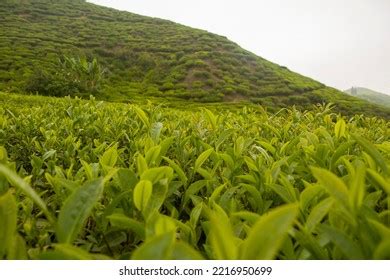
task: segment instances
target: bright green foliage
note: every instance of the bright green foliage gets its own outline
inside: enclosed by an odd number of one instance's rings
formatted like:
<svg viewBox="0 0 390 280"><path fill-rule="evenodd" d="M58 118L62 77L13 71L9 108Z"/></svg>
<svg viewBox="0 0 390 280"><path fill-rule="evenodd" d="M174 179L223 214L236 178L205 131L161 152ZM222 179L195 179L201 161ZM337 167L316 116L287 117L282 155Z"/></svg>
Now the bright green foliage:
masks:
<svg viewBox="0 0 390 280"><path fill-rule="evenodd" d="M0 259L9 254L13 241L16 232L17 218L17 208L15 200L11 193L8 192L0 197L0 226L1 224L0 231Z"/></svg>
<svg viewBox="0 0 390 280"><path fill-rule="evenodd" d="M103 179L97 179L92 181L89 181L82 186L78 187L68 198L61 209L58 219L57 231L57 235L59 242L64 243L72 243L81 229L85 221L88 217L93 207L97 202L101 195L103 191Z"/></svg>
<svg viewBox="0 0 390 280"><path fill-rule="evenodd" d="M271 114L259 105L229 107L218 105L200 106L190 103L183 109L179 104L152 104L132 105L66 98L61 99L0 94L0 258L13 259L285 259L387 259L390 240L390 129L388 121L376 117L354 116L348 119L332 112L330 106L319 106L303 112L296 109L285 109Z"/></svg>
<svg viewBox="0 0 390 280"><path fill-rule="evenodd" d="M284 240L292 226L296 218L298 211L297 205L294 204L288 205L277 208L269 212L269 214L263 216L257 220L250 231L247 238L243 244L242 257L244 259L274 259Z"/></svg>
<svg viewBox="0 0 390 280"><path fill-rule="evenodd" d="M146 208L152 194L152 183L148 180L142 180L135 186L134 191L134 203L137 209L141 211L142 211Z"/></svg>

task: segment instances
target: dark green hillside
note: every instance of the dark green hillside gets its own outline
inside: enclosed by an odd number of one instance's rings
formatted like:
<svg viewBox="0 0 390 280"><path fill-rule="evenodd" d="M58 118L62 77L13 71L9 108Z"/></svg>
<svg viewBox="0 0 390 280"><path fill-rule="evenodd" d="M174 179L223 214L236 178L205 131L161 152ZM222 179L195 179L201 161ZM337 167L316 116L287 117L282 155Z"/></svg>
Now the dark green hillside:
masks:
<svg viewBox="0 0 390 280"><path fill-rule="evenodd" d="M172 98L180 98L206 102L215 101L235 101L248 100L275 107L282 107L295 104L304 107L320 102L340 102L348 103L347 110L351 112L375 112L384 116L390 114L384 109L378 109L354 98L347 98L339 92L328 88L318 82L290 71L285 67L278 66L241 48L236 44L223 37L168 21L146 17L99 6L81 1L31 0L0 0L0 90L11 92L20 92L31 91L31 81L43 85L44 76L40 73L54 73L59 70L58 61L62 56L85 57L91 61L94 57L106 71L101 87L95 95L102 99L113 100L128 100L145 95ZM58 87L50 87L44 92L40 89L36 91L42 94L47 93L56 96L65 94L56 90ZM70 86L66 94L75 94ZM89 95L88 91L77 93Z"/></svg>

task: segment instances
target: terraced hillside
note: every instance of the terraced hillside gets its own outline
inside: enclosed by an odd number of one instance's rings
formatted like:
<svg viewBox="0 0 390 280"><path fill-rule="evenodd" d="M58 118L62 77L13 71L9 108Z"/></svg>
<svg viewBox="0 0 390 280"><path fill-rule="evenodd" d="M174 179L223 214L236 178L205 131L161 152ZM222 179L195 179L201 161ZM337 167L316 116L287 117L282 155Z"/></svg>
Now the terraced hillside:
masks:
<svg viewBox="0 0 390 280"><path fill-rule="evenodd" d="M290 71L285 67L274 64L243 49L226 38L164 20L146 17L99 6L79 0L58 1L48 0L1 0L0 5L0 81L0 90L11 92L35 91L28 87L32 80L40 82L40 73L55 73L58 69L58 60L64 56L96 58L106 71L100 91L95 95L99 98L109 100L127 100L144 95L171 98L180 98L206 102L215 101L234 101L249 100L273 107L283 107L293 105L307 107L317 103L330 102L338 103L339 111L357 113L372 113L389 116L388 110L352 98L311 79ZM50 95L62 95L55 88L48 91ZM65 91L66 95L77 94L70 91Z"/></svg>

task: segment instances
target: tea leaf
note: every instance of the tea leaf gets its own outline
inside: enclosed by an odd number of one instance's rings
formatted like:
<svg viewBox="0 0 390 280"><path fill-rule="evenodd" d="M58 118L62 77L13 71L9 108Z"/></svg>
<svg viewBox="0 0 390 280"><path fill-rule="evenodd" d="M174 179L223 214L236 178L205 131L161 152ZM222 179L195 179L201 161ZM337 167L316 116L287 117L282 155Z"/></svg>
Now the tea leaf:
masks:
<svg viewBox="0 0 390 280"><path fill-rule="evenodd" d="M342 180L332 173L324 169L323 169L312 167L311 170L313 174L318 181L327 191L335 200L339 202L341 206L346 207L350 206L349 205L349 194L348 189L344 182Z"/></svg>
<svg viewBox="0 0 390 280"><path fill-rule="evenodd" d="M284 240L292 226L298 213L298 204L290 204L279 207L272 210L268 213L260 217L260 218L253 226L248 236L242 245L243 249L241 259L251 260L256 259L261 259L265 260L274 259L279 250L283 244Z"/></svg>
<svg viewBox="0 0 390 280"><path fill-rule="evenodd" d="M371 178L381 187L382 187L385 192L389 195L390 195L390 183L385 179L378 173L374 170L370 169L367 169L367 172L370 177Z"/></svg>
<svg viewBox="0 0 390 280"><path fill-rule="evenodd" d="M113 146L106 151L100 159L100 162L102 166L114 167L116 163L118 158L118 154L116 146Z"/></svg>
<svg viewBox="0 0 390 280"><path fill-rule="evenodd" d="M213 152L213 149L211 148L205 151L196 159L195 164L194 170L197 171L209 157Z"/></svg>
<svg viewBox="0 0 390 280"><path fill-rule="evenodd" d="M133 108L135 111L137 115L144 125L149 128L150 126L149 118L148 117L144 111L140 108L136 106L133 107Z"/></svg>
<svg viewBox="0 0 390 280"><path fill-rule="evenodd" d="M172 253L172 259L175 260L204 260L203 256L197 251L189 245L183 242L176 242Z"/></svg>
<svg viewBox="0 0 390 280"><path fill-rule="evenodd" d="M387 176L390 176L390 174L387 166L386 161L380 153L375 147L375 146L363 138L355 134L352 134L352 136L358 144L362 146L365 151L374 159L377 164Z"/></svg>
<svg viewBox="0 0 390 280"><path fill-rule="evenodd" d="M2 259L12 247L14 237L16 233L17 217L17 206L15 200L9 190L8 192L0 196L0 253L0 259Z"/></svg>
<svg viewBox="0 0 390 280"><path fill-rule="evenodd" d="M137 209L141 211L141 212L147 207L148 203L153 191L152 182L148 180L141 180L135 187L134 189L133 198L134 203Z"/></svg>
<svg viewBox="0 0 390 280"><path fill-rule="evenodd" d="M340 138L345 137L346 124L344 120L343 119L339 119L336 124L335 127L335 134L337 138Z"/></svg>
<svg viewBox="0 0 390 280"><path fill-rule="evenodd" d="M321 225L320 224L319 229L327 235L330 240L334 243L336 247L340 249L343 254L349 259L354 260L361 259L365 259L363 254L361 250L345 233L338 229L325 225Z"/></svg>
<svg viewBox="0 0 390 280"><path fill-rule="evenodd" d="M130 230L134 232L138 235L140 239L144 239L145 237L145 232L144 225L140 222L126 216L122 214L117 213L111 215L107 217L111 224L115 227L120 228L118 229Z"/></svg>
<svg viewBox="0 0 390 280"><path fill-rule="evenodd" d="M333 198L328 198L326 199L325 199L315 206L308 217L305 225L308 231L312 232L315 228L323 219L328 213L332 206L334 201Z"/></svg>
<svg viewBox="0 0 390 280"><path fill-rule="evenodd" d="M132 260L168 260L173 258L173 251L175 247L175 232L168 232L162 235L158 235L151 239L143 243L140 247L136 249L132 255Z"/></svg>
<svg viewBox="0 0 390 280"><path fill-rule="evenodd" d="M221 215L217 212L213 212L211 218L211 226L209 234L208 239L213 250L213 258L220 260L232 260L237 259L238 249L234 235L231 226L225 216L226 214Z"/></svg>
<svg viewBox="0 0 390 280"><path fill-rule="evenodd" d="M99 200L103 192L104 185L103 184L103 179L99 178L85 183L85 184L74 191L67 199L61 209L58 219L56 232L58 240L62 243L72 243L80 232L86 219L90 216L92 209Z"/></svg>
<svg viewBox="0 0 390 280"><path fill-rule="evenodd" d="M55 223L55 220L47 208L46 204L45 203L39 196L29 185L29 184L22 179L13 171L4 165L0 163L0 175L3 175L8 181L11 185L19 189L32 199L43 212L51 223Z"/></svg>

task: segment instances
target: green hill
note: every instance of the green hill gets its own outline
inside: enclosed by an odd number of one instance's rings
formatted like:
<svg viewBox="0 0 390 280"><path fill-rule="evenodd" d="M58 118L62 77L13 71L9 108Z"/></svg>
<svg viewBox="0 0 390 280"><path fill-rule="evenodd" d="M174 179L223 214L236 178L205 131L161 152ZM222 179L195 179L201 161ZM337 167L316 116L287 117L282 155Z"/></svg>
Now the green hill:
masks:
<svg viewBox="0 0 390 280"><path fill-rule="evenodd" d="M349 89L344 91L344 92L356 97L370 101L370 102L385 106L390 107L390 95L389 95L375 91L367 88L359 87L354 87Z"/></svg>
<svg viewBox="0 0 390 280"><path fill-rule="evenodd" d="M390 116L389 111L345 95L316 81L293 72L282 66L274 64L243 49L226 38L201 30L191 28L165 20L147 17L95 5L79 0L58 1L54 0L0 0L0 90L10 92L35 92L57 96L66 94L89 95L88 92L73 92L72 84L64 93L57 90L63 84L46 84L48 75L56 75L60 67L58 61L64 56L76 58L83 57L90 61L95 58L106 71L99 90L94 95L101 99L121 101L146 96L188 99L205 102L237 101L246 100L277 108L293 105L305 108L317 103L333 102L337 104L337 109L345 113L375 113L386 117Z"/></svg>

